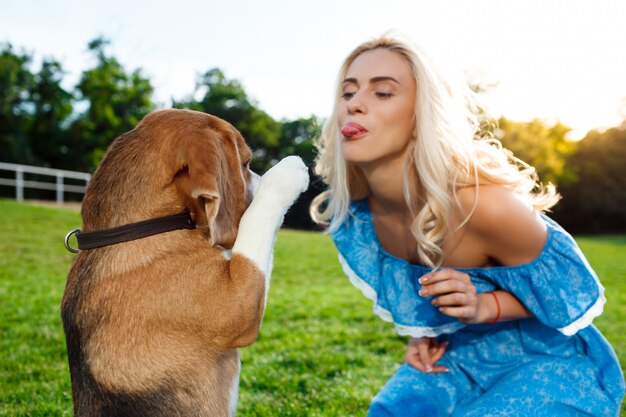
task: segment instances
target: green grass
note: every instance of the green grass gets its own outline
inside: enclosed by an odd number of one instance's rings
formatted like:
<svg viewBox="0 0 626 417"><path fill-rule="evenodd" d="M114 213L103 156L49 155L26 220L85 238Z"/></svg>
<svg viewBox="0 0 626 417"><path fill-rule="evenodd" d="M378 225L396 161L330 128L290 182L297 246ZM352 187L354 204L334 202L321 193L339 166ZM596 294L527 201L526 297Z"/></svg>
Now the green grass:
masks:
<svg viewBox="0 0 626 417"><path fill-rule="evenodd" d="M316 233L281 231L276 246L273 277L266 314L259 339L253 346L242 350L242 368L238 416L363 416L370 400L403 360L406 339L395 335L391 326L375 317L370 304L345 278L336 260L336 252L329 238ZM49 416L72 415L70 383L59 308L67 272L74 256L65 250L62 241L65 232L80 225L80 217L77 211L20 204L7 200L0 201L0 416ZM626 267L626 236L612 237L582 237L577 240L606 287L608 300L605 313L595 321L618 353L622 364L626 363Z"/></svg>

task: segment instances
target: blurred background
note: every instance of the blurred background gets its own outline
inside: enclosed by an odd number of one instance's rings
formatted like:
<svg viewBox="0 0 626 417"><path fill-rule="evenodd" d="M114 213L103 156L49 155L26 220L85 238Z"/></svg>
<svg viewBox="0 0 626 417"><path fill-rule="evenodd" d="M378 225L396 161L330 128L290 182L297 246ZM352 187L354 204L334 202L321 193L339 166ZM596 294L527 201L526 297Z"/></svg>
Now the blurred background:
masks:
<svg viewBox="0 0 626 417"><path fill-rule="evenodd" d="M298 154L312 167L315 154L312 142L332 108L335 78L342 60L357 44L393 29L424 47L449 76L469 82L492 121L493 133L517 156L537 168L542 181L555 183L564 198L551 215L573 233L626 233L626 93L626 1L542 0L411 1L407 0L373 1L227 1L133 2L114 0L103 3L68 0L0 0L0 163L0 198L16 196L15 164L92 173L113 139L134 127L143 116L154 109L173 107L197 109L225 118L239 129L254 150L253 168L260 174L285 155ZM288 228L314 229L308 215L308 203L324 186L314 177L311 188L285 218ZM65 179L63 201L80 201L79 179ZM55 189L24 188L23 199L55 199ZM35 184L44 183L44 174L24 172L20 181Z"/></svg>

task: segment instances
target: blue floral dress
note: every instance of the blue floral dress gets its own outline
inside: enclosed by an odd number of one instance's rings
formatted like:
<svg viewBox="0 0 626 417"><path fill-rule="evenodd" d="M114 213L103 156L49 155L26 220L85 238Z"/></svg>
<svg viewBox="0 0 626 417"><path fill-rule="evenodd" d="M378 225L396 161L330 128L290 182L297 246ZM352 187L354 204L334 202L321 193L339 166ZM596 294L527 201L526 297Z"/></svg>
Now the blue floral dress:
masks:
<svg viewBox="0 0 626 417"><path fill-rule="evenodd" d="M468 274L479 292L501 289L513 293L535 317L489 325L465 325L457 319L442 314L430 303L430 299L419 296L418 278L432 270L396 257L385 251L378 240L367 201L361 200L351 203L351 214L332 236L339 253L339 259L350 281L374 302L374 312L384 320L392 322L400 335L436 337L450 342L445 355L438 363L451 369L448 373L436 374L422 373L407 364L402 365L372 402L368 416L455 416L499 416L550 416L619 416L621 402L624 395L624 378L616 354L600 332L591 324L593 319L602 313L605 300L604 289L572 237L557 224L546 216L542 216L548 230L548 238L539 256L527 265L483 268L455 268Z"/></svg>

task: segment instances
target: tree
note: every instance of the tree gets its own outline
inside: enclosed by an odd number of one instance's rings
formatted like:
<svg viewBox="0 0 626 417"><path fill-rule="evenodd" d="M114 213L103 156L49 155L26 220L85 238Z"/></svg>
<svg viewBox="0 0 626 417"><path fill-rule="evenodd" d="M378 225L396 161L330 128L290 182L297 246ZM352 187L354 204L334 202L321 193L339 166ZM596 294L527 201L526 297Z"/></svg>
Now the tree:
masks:
<svg viewBox="0 0 626 417"><path fill-rule="evenodd" d="M529 122L515 122L501 117L498 122L497 136L501 141L504 147L512 151L516 157L536 168L540 180L544 183L550 182L554 184L565 184L572 181L574 177L566 162L575 149L576 143L567 139L566 135L572 129L560 123L549 126L540 120L536 119Z"/></svg>
<svg viewBox="0 0 626 417"><path fill-rule="evenodd" d="M321 122L315 115L308 118L301 118L294 120L284 120L281 124L281 130L278 142L276 146L272 148L273 161L277 161L289 155L299 155L308 167L312 164L316 156L316 151L312 140L321 134Z"/></svg>
<svg viewBox="0 0 626 417"><path fill-rule="evenodd" d="M626 129L622 128L613 128L603 132L591 131L579 142L575 152L568 161L574 171L576 180L559 188L564 200L556 207L555 214L559 222L573 232L580 233L589 233L626 232L626 188L624 184L626 173Z"/></svg>
<svg viewBox="0 0 626 417"><path fill-rule="evenodd" d="M198 77L193 97L201 96L197 101L192 98L182 101L173 103L173 107L193 109L211 114L226 120L239 130L254 152L254 156L251 165L253 169L259 172L263 172L271 166L272 156L269 149L278 145L282 125L266 113L258 108L255 102L250 99L239 81L228 79L220 69L213 68Z"/></svg>
<svg viewBox="0 0 626 417"><path fill-rule="evenodd" d="M214 68L199 76L193 97L197 97L173 103L173 107L191 109L205 112L226 120L239 130L253 151L251 167L255 172L261 174L287 155L299 155L308 166L312 165L315 155L313 139L320 134L320 122L316 117L302 118L290 121L277 122L266 113L257 107L256 103L247 94L239 81L228 79L220 69ZM315 227L308 215L308 207L313 197L323 190L321 181L312 178L311 186L290 209L285 218L285 226L309 230Z"/></svg>
<svg viewBox="0 0 626 417"><path fill-rule="evenodd" d="M321 121L314 116L307 118L302 118L291 121L283 121L279 142L277 147L273 148L272 158L272 162L277 161L289 155L296 155L300 156L308 167L312 168L316 155L316 151L312 140L321 134ZM288 227L303 229L314 229L318 226L310 219L309 212L310 204L314 197L323 191L326 187L321 178L314 175L310 168L310 186L298 199L292 206L286 214L284 224Z"/></svg>
<svg viewBox="0 0 626 417"><path fill-rule="evenodd" d="M32 152L38 164L58 168L74 169L73 158L67 143L67 136L64 127L64 123L73 112L73 95L64 89L61 84L64 72L60 63L54 60L44 60L40 71L35 75L31 93L31 97L33 104L33 123L28 132L32 148Z"/></svg>
<svg viewBox="0 0 626 417"><path fill-rule="evenodd" d="M2 161L9 162L30 164L35 163L27 133L33 122L31 95L34 83L34 77L29 68L32 57L25 52L19 53L14 51L11 44L4 44L0 50L0 146L3 151Z"/></svg>
<svg viewBox="0 0 626 417"><path fill-rule="evenodd" d="M108 146L117 136L130 130L147 114L155 107L152 101L153 88L149 79L144 77L139 69L128 74L120 63L114 57L107 55L106 50L109 41L100 36L89 43L88 48L95 56L96 60L95 67L84 72L77 87L80 99L86 103L88 109L77 117L71 127L71 142L69 146L76 155L77 169L93 170L103 156Z"/></svg>
<svg viewBox="0 0 626 417"><path fill-rule="evenodd" d="M256 103L247 94L239 81L228 79L220 69L214 68L199 76L193 96L198 99L191 98L173 103L173 107L191 109L205 112L226 120L239 130L253 151L251 168L261 175L282 158L289 155L301 156L307 166L311 166L315 157L313 139L320 134L320 121L314 116L288 121L277 122L266 113L257 107ZM289 227L310 229L315 227L308 215L309 202L322 190L323 185L319 179L313 178L311 182L312 186L290 209L285 218L285 224Z"/></svg>

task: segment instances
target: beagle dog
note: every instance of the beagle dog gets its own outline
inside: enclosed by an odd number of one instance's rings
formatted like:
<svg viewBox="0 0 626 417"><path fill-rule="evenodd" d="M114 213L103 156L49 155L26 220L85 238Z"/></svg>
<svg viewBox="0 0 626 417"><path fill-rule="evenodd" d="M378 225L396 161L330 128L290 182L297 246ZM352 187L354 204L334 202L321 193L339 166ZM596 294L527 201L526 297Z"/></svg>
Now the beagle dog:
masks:
<svg viewBox="0 0 626 417"><path fill-rule="evenodd" d="M164 233L80 251L71 266L62 302L61 311L66 339L75 413L76 417L107 416L234 416L236 411L240 363L237 348L249 345L257 339L264 311L270 279L274 241L287 209L307 187L309 179L306 167L298 157L286 157L259 179L249 169L251 152L239 132L220 118L194 111L170 109L151 112L131 131L119 137L112 143L89 183L81 208L84 234L180 213L188 213L196 227Z"/></svg>

